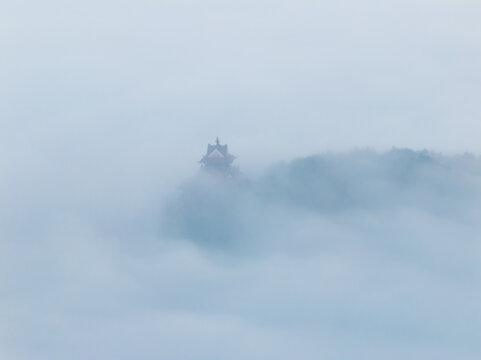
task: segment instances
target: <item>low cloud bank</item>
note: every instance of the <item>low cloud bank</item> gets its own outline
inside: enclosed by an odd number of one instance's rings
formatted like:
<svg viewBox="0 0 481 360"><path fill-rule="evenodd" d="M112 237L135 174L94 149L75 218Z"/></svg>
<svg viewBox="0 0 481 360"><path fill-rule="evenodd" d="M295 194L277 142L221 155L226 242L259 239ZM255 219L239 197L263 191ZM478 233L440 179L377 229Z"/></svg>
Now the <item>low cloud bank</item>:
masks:
<svg viewBox="0 0 481 360"><path fill-rule="evenodd" d="M481 159L468 154L455 157L447 157L426 151L414 151L406 149L394 149L389 152L360 151L344 154L317 155L275 165L255 180L230 180L201 173L184 184L180 196L169 203L164 212L164 226L168 234L189 239L206 246L221 246L235 242L244 242L263 231L282 227L286 220L282 216L292 219L303 217L315 217L319 220L347 216L357 213L361 218L363 214L383 215L387 212L420 212L447 219L475 223L479 218L481 187Z"/></svg>
<svg viewBox="0 0 481 360"><path fill-rule="evenodd" d="M2 227L0 356L5 359L242 359L407 359L478 359L480 355L481 293L481 158L469 155L448 157L433 153L394 149L389 152L356 151L351 153L317 155L275 165L259 175L236 180L226 180L200 174L185 182L176 195L172 194L162 207L161 215L152 210L150 215L125 217L126 209L117 209L111 204L102 204L112 212L104 225L101 217L92 222L91 207L67 217L58 215L46 230L26 231L16 226Z"/></svg>

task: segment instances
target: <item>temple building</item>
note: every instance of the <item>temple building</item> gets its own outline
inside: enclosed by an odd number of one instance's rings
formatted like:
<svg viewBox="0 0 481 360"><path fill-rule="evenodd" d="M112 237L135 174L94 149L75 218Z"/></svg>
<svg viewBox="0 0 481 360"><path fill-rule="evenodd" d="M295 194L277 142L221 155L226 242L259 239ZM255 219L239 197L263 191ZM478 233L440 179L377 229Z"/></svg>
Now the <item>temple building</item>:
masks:
<svg viewBox="0 0 481 360"><path fill-rule="evenodd" d="M203 164L202 169L209 171L218 171L227 173L231 173L232 170L231 165L235 158L236 157L228 152L228 148L227 144L221 145L217 136L215 145L208 144L207 148L207 152L200 161L201 164Z"/></svg>

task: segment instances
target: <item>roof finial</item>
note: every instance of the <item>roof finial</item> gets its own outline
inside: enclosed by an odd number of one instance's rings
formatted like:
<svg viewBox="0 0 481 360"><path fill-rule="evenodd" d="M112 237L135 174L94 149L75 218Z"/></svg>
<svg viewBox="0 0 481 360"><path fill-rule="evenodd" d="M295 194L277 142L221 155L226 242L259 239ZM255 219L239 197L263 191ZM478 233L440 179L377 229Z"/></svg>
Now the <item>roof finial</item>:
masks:
<svg viewBox="0 0 481 360"><path fill-rule="evenodd" d="M216 138L216 145L219 145L220 144L218 135Z"/></svg>

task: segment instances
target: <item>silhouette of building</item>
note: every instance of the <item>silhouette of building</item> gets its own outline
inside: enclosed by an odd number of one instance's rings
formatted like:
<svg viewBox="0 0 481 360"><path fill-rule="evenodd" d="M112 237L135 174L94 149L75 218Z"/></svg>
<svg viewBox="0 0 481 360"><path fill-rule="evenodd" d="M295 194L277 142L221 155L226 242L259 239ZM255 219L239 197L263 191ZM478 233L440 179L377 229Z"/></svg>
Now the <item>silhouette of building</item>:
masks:
<svg viewBox="0 0 481 360"><path fill-rule="evenodd" d="M207 152L200 161L204 170L209 171L223 172L224 173L231 174L234 169L230 166L235 159L235 156L229 153L227 144L221 145L217 136L215 145L208 144L207 148Z"/></svg>

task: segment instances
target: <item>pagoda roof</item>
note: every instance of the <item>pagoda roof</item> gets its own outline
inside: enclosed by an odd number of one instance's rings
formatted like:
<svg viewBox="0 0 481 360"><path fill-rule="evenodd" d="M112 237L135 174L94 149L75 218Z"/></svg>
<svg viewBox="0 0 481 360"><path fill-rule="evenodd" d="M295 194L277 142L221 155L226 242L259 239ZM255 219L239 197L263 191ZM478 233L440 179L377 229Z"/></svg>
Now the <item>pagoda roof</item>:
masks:
<svg viewBox="0 0 481 360"><path fill-rule="evenodd" d="M209 144L207 146L207 150L206 154L200 161L201 163L208 164L229 164L233 162L236 157L229 153L227 144L221 145L218 137L216 140L216 144L213 145Z"/></svg>

